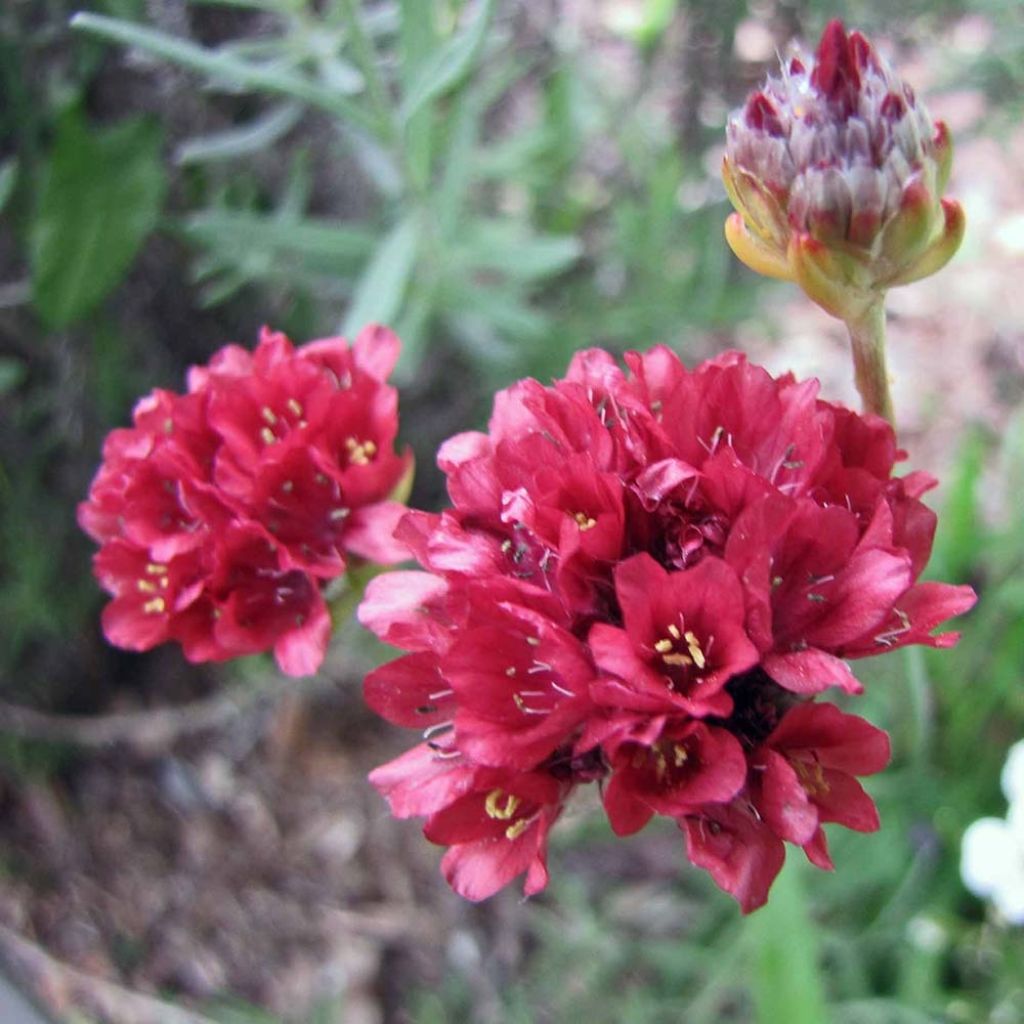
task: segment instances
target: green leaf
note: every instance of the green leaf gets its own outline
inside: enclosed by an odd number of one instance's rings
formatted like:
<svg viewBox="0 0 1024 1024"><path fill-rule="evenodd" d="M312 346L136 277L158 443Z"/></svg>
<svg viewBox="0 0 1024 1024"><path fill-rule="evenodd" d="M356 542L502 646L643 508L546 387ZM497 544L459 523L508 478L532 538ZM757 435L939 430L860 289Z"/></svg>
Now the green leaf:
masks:
<svg viewBox="0 0 1024 1024"><path fill-rule="evenodd" d="M756 953L753 978L753 995L759 1024L827 1024L830 1018L826 1005L823 982L818 964L818 942L808 912L801 876L802 865L790 858L774 885L768 902L751 921Z"/></svg>
<svg viewBox="0 0 1024 1024"><path fill-rule="evenodd" d="M373 235L364 228L310 219L283 222L272 217L242 212L212 211L193 215L182 222L183 231L193 240L207 247L241 252L262 249L271 250L282 259L299 254L324 270L338 272L365 259L372 249Z"/></svg>
<svg viewBox="0 0 1024 1024"><path fill-rule="evenodd" d="M532 234L521 224L513 221L478 220L467 226L464 236L453 257L457 267L460 263L469 268L496 272L521 281L527 281L554 276L566 270L579 259L582 253L582 246L578 239L567 235L544 235Z"/></svg>
<svg viewBox="0 0 1024 1024"><path fill-rule="evenodd" d="M180 144L175 152L175 162L180 165L230 160L260 152L271 147L293 128L303 115L300 104L289 102L279 105L242 126L203 136L196 136Z"/></svg>
<svg viewBox="0 0 1024 1024"><path fill-rule="evenodd" d="M412 274L420 237L419 222L413 217L408 217L398 223L381 243L358 283L341 331L350 338L368 323L388 323L393 321L401 306Z"/></svg>
<svg viewBox="0 0 1024 1024"><path fill-rule="evenodd" d="M432 0L401 0L401 20L399 40L399 68L402 91L407 91L414 85L426 62L437 46L437 34L434 21L436 3ZM424 188L430 179L433 137L432 110L425 106L405 124L405 143L406 161L411 176L419 188Z"/></svg>
<svg viewBox="0 0 1024 1024"><path fill-rule="evenodd" d="M466 29L451 38L431 55L404 96L401 108L401 118L406 124L430 101L444 94L460 82L471 70L484 42L495 4L493 0L482 0L480 10L475 19Z"/></svg>
<svg viewBox="0 0 1024 1024"><path fill-rule="evenodd" d="M16 158L12 158L0 164L0 213L2 213L13 192L16 183L18 164Z"/></svg>
<svg viewBox="0 0 1024 1024"><path fill-rule="evenodd" d="M246 88L284 95L307 103L372 132L380 131L380 126L374 117L333 89L281 68L260 65L240 58L228 52L214 51L164 33L128 22L88 13L79 13L70 20L72 28L148 52L172 63Z"/></svg>
<svg viewBox="0 0 1024 1024"><path fill-rule="evenodd" d="M950 480L936 534L931 573L944 580L963 582L975 568L980 536L984 531L978 507L978 486L988 452L984 436L978 429L968 433L961 446Z"/></svg>
<svg viewBox="0 0 1024 1024"><path fill-rule="evenodd" d="M22 361L12 357L0 357L0 396L8 394L16 389L23 382L27 375L27 367Z"/></svg>
<svg viewBox="0 0 1024 1024"><path fill-rule="evenodd" d="M120 281L147 235L156 227L166 188L166 179L160 154L161 136L158 126L138 118L103 131L91 131L76 111L68 111L59 122L54 147L44 173L39 204L31 230L31 258L33 301L41 316L53 328L65 327L87 313Z"/></svg>

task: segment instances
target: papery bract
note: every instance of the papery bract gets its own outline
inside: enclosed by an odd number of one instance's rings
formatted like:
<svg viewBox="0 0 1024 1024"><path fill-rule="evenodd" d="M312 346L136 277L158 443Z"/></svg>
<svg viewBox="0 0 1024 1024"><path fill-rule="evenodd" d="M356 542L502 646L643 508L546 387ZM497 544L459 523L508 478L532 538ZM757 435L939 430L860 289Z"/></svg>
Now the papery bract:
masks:
<svg viewBox="0 0 1024 1024"><path fill-rule="evenodd" d="M835 316L854 318L880 289L915 281L940 269L955 252L964 234L964 213L955 201L941 197L949 175L952 147L948 130L942 122L933 122L925 107L862 34L845 30L835 19L826 27L815 55L800 53L784 62L778 77L771 77L729 118L722 178L737 212L727 220L726 237L737 256L757 272L798 282L812 299Z"/></svg>

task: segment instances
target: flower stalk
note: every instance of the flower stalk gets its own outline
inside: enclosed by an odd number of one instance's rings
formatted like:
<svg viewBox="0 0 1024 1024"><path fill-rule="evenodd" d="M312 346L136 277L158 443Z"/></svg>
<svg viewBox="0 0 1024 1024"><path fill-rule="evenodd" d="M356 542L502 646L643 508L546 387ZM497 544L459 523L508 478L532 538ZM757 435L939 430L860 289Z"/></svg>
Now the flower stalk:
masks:
<svg viewBox="0 0 1024 1024"><path fill-rule="evenodd" d="M845 321L849 333L854 365L856 387L861 397L864 412L881 416L889 422L894 424L894 416L886 357L885 316L884 293L857 315L853 315Z"/></svg>

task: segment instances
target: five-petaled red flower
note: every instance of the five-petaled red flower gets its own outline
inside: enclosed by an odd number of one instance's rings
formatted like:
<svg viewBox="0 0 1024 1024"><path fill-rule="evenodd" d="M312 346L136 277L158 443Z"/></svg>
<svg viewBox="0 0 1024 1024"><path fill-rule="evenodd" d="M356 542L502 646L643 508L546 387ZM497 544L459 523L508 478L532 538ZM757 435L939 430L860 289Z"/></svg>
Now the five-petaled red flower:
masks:
<svg viewBox="0 0 1024 1024"><path fill-rule="evenodd" d="M97 578L113 598L102 615L105 634L114 645L144 651L167 640L178 641L191 661L219 660L272 649L282 670L291 676L314 673L322 661L330 633L330 620L321 585L343 573L352 557L383 563L399 562L407 553L392 533L405 507L391 499L411 469L411 456L396 454L397 394L385 381L398 356L399 340L383 327L367 327L350 347L343 338L323 339L296 349L285 336L265 329L254 353L233 345L216 352L208 365L191 369L186 395L157 390L136 405L133 427L112 432L105 443L103 463L79 512L79 523L101 546L93 565Z"/></svg>
<svg viewBox="0 0 1024 1024"><path fill-rule="evenodd" d="M831 867L822 823L869 831L878 825L874 806L855 778L881 770L888 758L888 737L868 723L814 698L828 688L860 692L847 661L910 643L950 645L955 634L931 635L932 628L974 603L971 588L917 582L930 553L936 519L919 498L935 482L923 472L893 477L898 452L890 425L817 399L817 383L772 376L733 353L688 370L668 348L627 354L628 374L600 349L577 354L566 378L549 387L525 379L498 395L488 433L459 434L439 451L453 507L439 514L408 512L395 533L423 567L376 578L359 610L361 622L407 654L369 674L365 690L368 704L393 723L423 729L424 743L370 775L398 817L425 816L427 838L449 847L442 866L452 887L472 900L486 897L525 871L528 894L544 887L547 835L575 787L598 780L611 826L620 835L638 831L654 814L673 818L685 835L687 854L749 911L763 903L790 841L819 866Z"/></svg>

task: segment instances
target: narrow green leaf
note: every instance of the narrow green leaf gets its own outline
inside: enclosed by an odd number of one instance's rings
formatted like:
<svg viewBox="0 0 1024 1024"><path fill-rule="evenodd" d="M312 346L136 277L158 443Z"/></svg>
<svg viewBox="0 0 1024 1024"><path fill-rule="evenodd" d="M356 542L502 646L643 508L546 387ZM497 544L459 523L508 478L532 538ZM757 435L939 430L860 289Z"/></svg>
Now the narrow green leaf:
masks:
<svg viewBox="0 0 1024 1024"><path fill-rule="evenodd" d="M24 362L12 357L0 357L0 396L8 394L16 389L24 380L27 375L27 368Z"/></svg>
<svg viewBox="0 0 1024 1024"><path fill-rule="evenodd" d="M52 327L64 327L88 312L120 281L146 236L156 227L166 187L166 179L160 154L161 136L158 127L144 120L131 120L102 132L90 131L76 111L68 111L60 121L51 157L44 173L39 205L31 230L31 257L33 301L44 320Z"/></svg>
<svg viewBox="0 0 1024 1024"><path fill-rule="evenodd" d="M496 272L521 281L529 281L553 276L567 269L578 260L582 252L581 242L572 236L531 234L522 224L512 221L478 220L467 226L464 236L453 256L454 263L463 267Z"/></svg>
<svg viewBox="0 0 1024 1024"><path fill-rule="evenodd" d="M357 286L342 329L343 335L352 336L367 324L377 322L385 324L394 320L400 308L413 271L419 240L419 224L415 218L409 217L397 224L382 242L363 274Z"/></svg>
<svg viewBox="0 0 1024 1024"><path fill-rule="evenodd" d="M438 44L435 22L435 0L401 0L401 22L399 40L399 58L400 81L403 92L407 92L413 85ZM430 180L433 144L433 112L429 105L425 105L405 125L405 144L406 162L411 176L417 188L424 189Z"/></svg>
<svg viewBox="0 0 1024 1024"><path fill-rule="evenodd" d="M180 144L175 152L175 162L180 165L224 161L250 155L267 149L278 141L298 123L302 114L302 108L298 103L288 102L274 107L259 117L239 127L203 136L196 136Z"/></svg>
<svg viewBox="0 0 1024 1024"><path fill-rule="evenodd" d="M818 943L808 911L800 873L802 866L790 858L774 885L768 902L751 921L756 960L753 978L753 993L758 1024L828 1024L830 1017L827 1009L823 983L818 963Z"/></svg>
<svg viewBox="0 0 1024 1024"><path fill-rule="evenodd" d="M471 70L484 43L495 5L494 0L482 0L479 12L473 22L465 29L450 39L433 53L405 94L401 108L401 119L407 124L425 104L444 94L459 83Z"/></svg>
<svg viewBox="0 0 1024 1024"><path fill-rule="evenodd" d="M258 65L225 52L214 51L164 33L128 22L89 13L79 13L71 19L71 27L120 44L140 49L180 66L251 89L288 96L328 112L371 132L376 132L381 129L375 118L334 89L323 86L304 77L282 69Z"/></svg>
<svg viewBox="0 0 1024 1024"><path fill-rule="evenodd" d="M272 217L234 211L211 211L187 217L180 226L191 240L210 249L238 253L269 251L281 260L292 261L297 257L307 262L308 268L336 274L347 272L364 261L373 249L373 235L364 228L309 219L283 222Z"/></svg>
<svg viewBox="0 0 1024 1024"><path fill-rule="evenodd" d="M11 158L0 164L0 213L2 213L13 192L17 177L18 162L16 158Z"/></svg>

